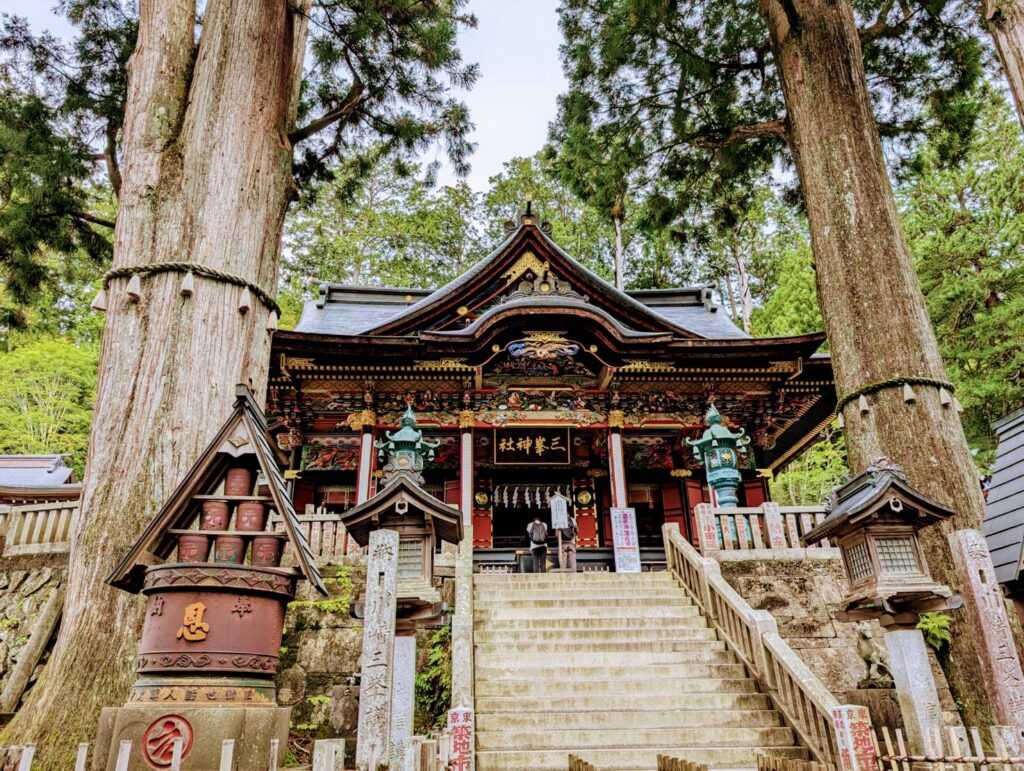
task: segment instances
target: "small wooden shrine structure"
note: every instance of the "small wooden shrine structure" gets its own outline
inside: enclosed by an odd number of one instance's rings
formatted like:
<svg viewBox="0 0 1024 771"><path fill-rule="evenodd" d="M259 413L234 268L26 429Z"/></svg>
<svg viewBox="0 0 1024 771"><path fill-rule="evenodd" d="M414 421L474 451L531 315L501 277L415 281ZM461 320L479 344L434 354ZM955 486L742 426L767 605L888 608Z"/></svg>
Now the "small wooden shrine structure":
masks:
<svg viewBox="0 0 1024 771"><path fill-rule="evenodd" d="M566 494L579 527L579 563L612 563L610 507L634 507L643 560L662 561L661 525L676 521L689 539L696 539L695 505L712 500L704 469L685 444L702 436L708 406L714 403L724 426L751 438L735 491L739 505L758 506L768 498L767 479L814 442L833 416L836 401L830 358L818 353L824 334L761 339L749 337L712 303L708 286L622 292L566 254L528 207L494 251L457 279L436 291L323 285L294 330L275 333L267 407L269 425L281 450L289 453L295 506L340 514L370 499L383 476L373 444L386 430L394 430L408 406L439 443L423 471L425 490L468 515L477 563L514 566L516 551L525 547L525 527L538 509L547 512L552 494Z"/></svg>
<svg viewBox="0 0 1024 771"><path fill-rule="evenodd" d="M277 737L281 764L287 739L290 708L278 708L273 678L279 657L286 607L295 596L296 582L305 577L322 595L327 593L295 514L263 416L247 389L239 385L233 413L107 581L115 587L147 597L143 630L135 665L137 677L124 707L104 710L96 751L108 756L107 768L114 768L121 740L133 740L129 769L169 768L175 739L182 741L182 769L217 768L223 739L236 739L236 767L259 770L269 766L270 738ZM298 567L281 567L284 545Z"/></svg>

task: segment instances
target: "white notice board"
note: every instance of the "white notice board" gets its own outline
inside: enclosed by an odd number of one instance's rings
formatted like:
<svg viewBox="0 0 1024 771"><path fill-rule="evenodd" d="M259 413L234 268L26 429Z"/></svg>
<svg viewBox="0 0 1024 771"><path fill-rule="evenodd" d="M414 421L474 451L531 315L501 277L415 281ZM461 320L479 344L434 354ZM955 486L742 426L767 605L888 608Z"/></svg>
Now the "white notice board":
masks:
<svg viewBox="0 0 1024 771"><path fill-rule="evenodd" d="M612 507L610 511L616 572L629 573L641 573L641 565L635 515L635 508Z"/></svg>
<svg viewBox="0 0 1024 771"><path fill-rule="evenodd" d="M568 517L567 500L565 497L559 494L554 494L550 499L552 529L563 529L569 527Z"/></svg>

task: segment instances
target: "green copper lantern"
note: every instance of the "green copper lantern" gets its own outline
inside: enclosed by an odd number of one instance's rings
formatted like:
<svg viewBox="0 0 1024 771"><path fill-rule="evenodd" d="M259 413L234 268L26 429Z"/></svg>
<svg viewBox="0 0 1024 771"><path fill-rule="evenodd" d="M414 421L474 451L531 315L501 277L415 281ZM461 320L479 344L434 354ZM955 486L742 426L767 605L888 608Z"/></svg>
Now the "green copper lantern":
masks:
<svg viewBox="0 0 1024 771"><path fill-rule="evenodd" d="M409 476L419 485L423 484L422 472L425 460L433 460L436 447L440 444L440 440L428 440L423 438L423 433L417 430L417 420L410 405L400 420L400 429L395 432L385 432L386 439L375 442L379 461L385 461L383 483L385 487L402 476Z"/></svg>
<svg viewBox="0 0 1024 771"><path fill-rule="evenodd" d="M723 419L712 402L704 417L708 425L701 438L695 441L687 439L687 444L693 448L694 457L705 466L708 484L714 488L719 507L733 507L738 505L737 489L743 479L739 470L741 463L740 456L745 455L750 441L742 428L735 434L722 424Z"/></svg>

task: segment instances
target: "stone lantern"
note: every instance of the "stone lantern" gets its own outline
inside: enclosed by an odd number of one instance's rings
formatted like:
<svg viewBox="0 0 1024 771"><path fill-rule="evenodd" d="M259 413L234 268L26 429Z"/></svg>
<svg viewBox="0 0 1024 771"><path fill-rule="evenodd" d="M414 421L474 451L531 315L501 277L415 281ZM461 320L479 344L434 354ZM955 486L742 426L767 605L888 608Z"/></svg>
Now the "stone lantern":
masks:
<svg viewBox="0 0 1024 771"><path fill-rule="evenodd" d="M832 492L825 503L829 513L823 522L803 537L805 546L827 539L839 545L849 585L838 620L845 621L865 621L877 619L884 629L887 655L879 651L875 657L891 672L911 746L919 752L925 750L925 737L942 727L941 708L922 633L917 627L920 613L958 608L963 600L931 576L918 537L920 529L950 519L954 512L910 487L901 467L881 457L869 468Z"/></svg>
<svg viewBox="0 0 1024 771"><path fill-rule="evenodd" d="M955 608L958 602L949 588L933 580L917 535L922 528L948 519L954 515L950 509L923 496L908 485L901 467L882 457L864 472L834 491L826 502L828 513L824 521L801 539L806 545L829 539L839 546L850 589L844 599L843 620L855 621L882 618L916 622L917 613Z"/></svg>
<svg viewBox="0 0 1024 771"><path fill-rule="evenodd" d="M745 455L750 441L742 429L735 433L722 424L723 419L712 402L705 415L705 420L708 426L699 440L686 440L698 462L702 463L706 470L708 484L715 490L718 505L724 507L733 507L738 505L737 489L742 482L740 456Z"/></svg>
<svg viewBox="0 0 1024 771"><path fill-rule="evenodd" d="M434 574L434 556L439 541L457 544L464 538L462 511L437 499L423 488L422 468L440 442L426 439L417 428L415 415L409 407L401 419L400 429L376 444L384 464L381 488L375 496L342 514L342 521L351 538L368 549L367 584L362 600L353 604L352 614L364 619L363 660L356 765L372 769L386 758L393 758L399 745L413 734L416 647L414 633L417 626L442 624L444 611Z"/></svg>

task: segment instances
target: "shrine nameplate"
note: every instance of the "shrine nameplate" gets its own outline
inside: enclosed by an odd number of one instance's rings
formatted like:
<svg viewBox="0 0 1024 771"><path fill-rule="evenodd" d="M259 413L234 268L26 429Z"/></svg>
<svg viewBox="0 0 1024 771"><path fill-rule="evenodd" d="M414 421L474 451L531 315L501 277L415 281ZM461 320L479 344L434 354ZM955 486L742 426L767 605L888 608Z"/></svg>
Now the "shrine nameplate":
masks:
<svg viewBox="0 0 1024 771"><path fill-rule="evenodd" d="M542 428L513 427L494 429L494 464L537 465L566 465L570 463L569 440L569 428Z"/></svg>
<svg viewBox="0 0 1024 771"><path fill-rule="evenodd" d="M635 514L635 508L617 507L612 507L610 513L612 528L615 570L620 573L636 573L641 572L641 564Z"/></svg>

